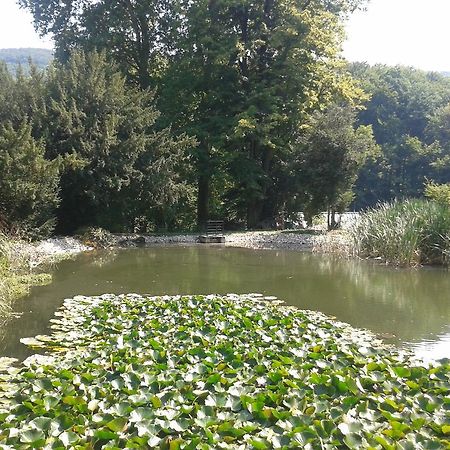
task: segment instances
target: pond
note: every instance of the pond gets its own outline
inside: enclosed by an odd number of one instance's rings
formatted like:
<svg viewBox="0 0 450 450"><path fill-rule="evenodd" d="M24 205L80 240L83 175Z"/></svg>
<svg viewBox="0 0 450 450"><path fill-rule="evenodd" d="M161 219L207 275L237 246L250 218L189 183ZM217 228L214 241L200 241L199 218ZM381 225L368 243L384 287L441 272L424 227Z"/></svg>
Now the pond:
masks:
<svg viewBox="0 0 450 450"><path fill-rule="evenodd" d="M49 322L64 299L78 294L91 295L106 293L182 294L199 293L246 293L255 292L277 297L302 309L317 310L360 328L367 328L389 343L413 350L417 355L427 358L450 357L450 274L445 269L395 269L364 261L346 260L303 252L272 250L254 250L216 246L196 246L161 247L97 252L79 255L73 260L61 262L54 272L54 281L50 286L35 287L27 298L16 303L16 312L22 316L11 321L0 331L0 356L26 357L32 352L19 342L20 338L48 333Z"/></svg>

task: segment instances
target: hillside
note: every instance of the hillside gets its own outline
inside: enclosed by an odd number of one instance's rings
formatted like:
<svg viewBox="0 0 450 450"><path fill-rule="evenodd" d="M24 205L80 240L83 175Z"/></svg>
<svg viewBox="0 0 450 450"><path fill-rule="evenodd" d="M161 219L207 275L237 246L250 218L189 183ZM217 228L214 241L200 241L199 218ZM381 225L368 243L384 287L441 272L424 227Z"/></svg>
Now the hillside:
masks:
<svg viewBox="0 0 450 450"><path fill-rule="evenodd" d="M40 68L44 68L48 66L53 57L53 53L51 50L39 48L10 48L6 49L0 49L0 61L5 62L9 69L13 70L20 64L23 66L27 66L30 59L34 64Z"/></svg>

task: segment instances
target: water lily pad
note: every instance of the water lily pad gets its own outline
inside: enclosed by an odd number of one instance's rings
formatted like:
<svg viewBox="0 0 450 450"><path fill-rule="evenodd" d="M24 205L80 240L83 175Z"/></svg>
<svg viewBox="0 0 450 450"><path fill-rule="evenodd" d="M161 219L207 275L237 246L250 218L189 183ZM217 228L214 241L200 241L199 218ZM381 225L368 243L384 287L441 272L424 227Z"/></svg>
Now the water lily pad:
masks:
<svg viewBox="0 0 450 450"><path fill-rule="evenodd" d="M361 449L450 449L449 423L450 393L449 361L427 366L418 364L405 355L380 345L370 334L311 311L300 311L254 295L150 297L135 295L109 295L67 299L52 323L52 335L24 341L35 347L45 348L50 355L28 358L24 367L2 359L0 373L0 448L93 448L240 449L340 448Z"/></svg>

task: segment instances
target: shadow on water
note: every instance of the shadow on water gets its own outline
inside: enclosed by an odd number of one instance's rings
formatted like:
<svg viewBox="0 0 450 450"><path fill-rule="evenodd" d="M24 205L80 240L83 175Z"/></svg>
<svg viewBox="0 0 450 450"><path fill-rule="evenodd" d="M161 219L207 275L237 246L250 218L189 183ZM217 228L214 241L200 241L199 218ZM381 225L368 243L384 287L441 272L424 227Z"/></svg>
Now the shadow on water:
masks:
<svg viewBox="0 0 450 450"><path fill-rule="evenodd" d="M386 267L363 261L337 259L332 257L291 251L257 250L207 246L173 246L80 254L75 260L62 262L54 273L54 281L51 285L33 288L29 297L17 303L16 310L22 317L9 322L0 332L0 355L24 358L31 352L18 342L20 338L47 333L49 321L64 299L78 294L89 295L136 292L153 294L204 293L239 293L258 292L268 295L274 295L299 308L318 310L357 327L370 329L387 341L415 349L422 355L439 357L450 356L450 273L442 269L403 270Z"/></svg>

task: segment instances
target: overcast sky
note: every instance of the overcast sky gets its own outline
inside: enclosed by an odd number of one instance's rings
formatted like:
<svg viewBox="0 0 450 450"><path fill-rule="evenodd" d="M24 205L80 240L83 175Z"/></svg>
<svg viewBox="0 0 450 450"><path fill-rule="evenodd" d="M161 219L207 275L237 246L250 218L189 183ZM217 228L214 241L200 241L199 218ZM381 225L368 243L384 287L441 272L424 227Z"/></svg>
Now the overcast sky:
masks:
<svg viewBox="0 0 450 450"><path fill-rule="evenodd" d="M344 56L352 61L366 61L371 64L377 63L409 65L426 70L450 71L450 53L449 49L450 39L450 0L371 0L367 11L355 13L348 23L347 29L348 39L344 46ZM0 0L0 48L29 47L53 48L50 39L40 39L33 30L31 15L19 9L14 0Z"/></svg>

